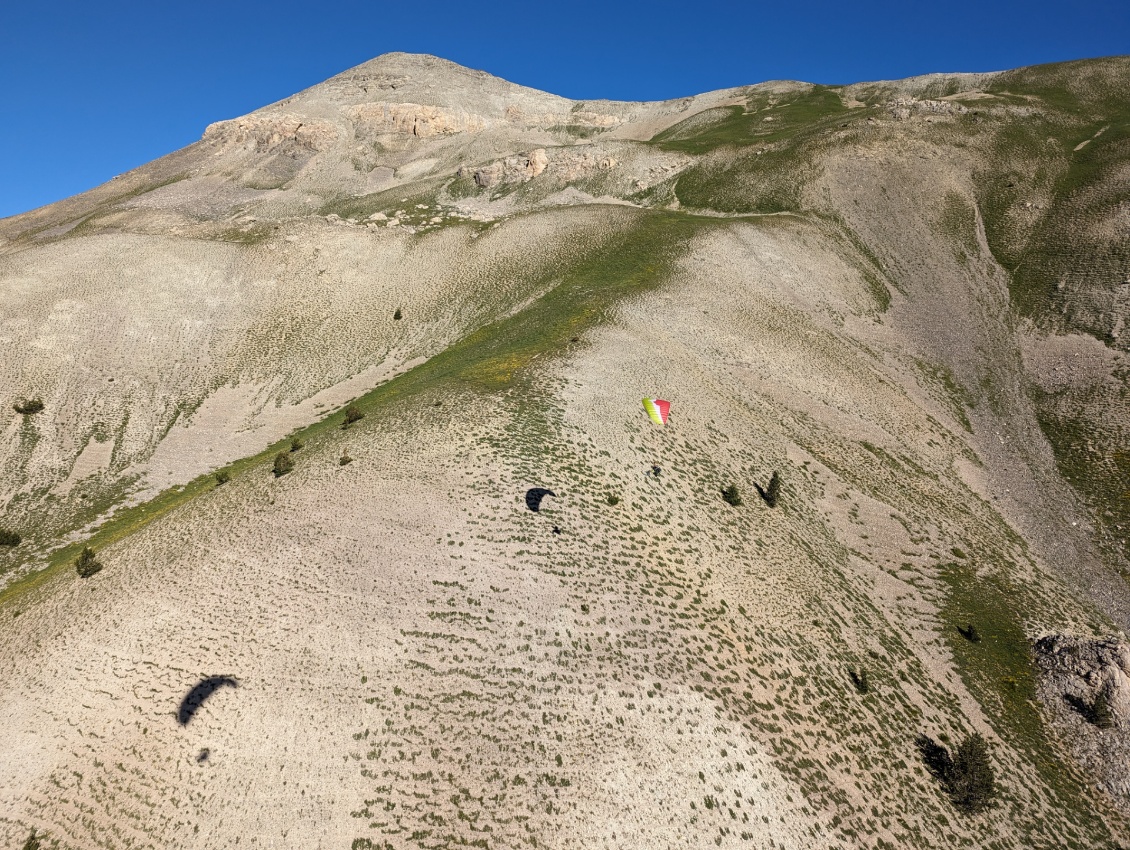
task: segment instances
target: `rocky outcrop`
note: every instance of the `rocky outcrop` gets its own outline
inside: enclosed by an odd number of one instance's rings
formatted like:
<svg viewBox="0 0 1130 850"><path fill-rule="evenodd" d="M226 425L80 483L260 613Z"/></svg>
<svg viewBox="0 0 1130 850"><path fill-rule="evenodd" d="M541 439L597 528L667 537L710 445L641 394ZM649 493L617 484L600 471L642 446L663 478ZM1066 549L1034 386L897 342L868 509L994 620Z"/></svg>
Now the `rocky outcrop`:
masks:
<svg viewBox="0 0 1130 850"><path fill-rule="evenodd" d="M583 178L597 171L610 171L620 164L614 156L597 151L585 151L581 152L568 152L555 162L555 167L560 170L560 178L567 182Z"/></svg>
<svg viewBox="0 0 1130 850"><path fill-rule="evenodd" d="M536 149L526 154L508 157L481 167L461 167L456 174L460 176L470 176L480 188L489 188L505 184L527 181L542 174L548 170L559 180L566 183L587 177L597 172L610 171L620 165L619 160L606 152L587 150L580 152L557 150L552 162L544 149Z"/></svg>
<svg viewBox="0 0 1130 850"><path fill-rule="evenodd" d="M347 114L354 123L358 136L392 134L424 139L461 133L472 133L482 131L487 125L482 116L461 110L454 110L436 106L407 103L376 102L356 105L347 110Z"/></svg>
<svg viewBox="0 0 1130 850"><path fill-rule="evenodd" d="M1047 635L1033 644L1034 655L1041 675L1037 693L1051 716L1052 724L1068 744L1077 759L1125 813L1130 814L1130 644L1121 637L1090 638L1065 635Z"/></svg>
<svg viewBox="0 0 1130 850"><path fill-rule="evenodd" d="M271 151L281 146L292 146L311 152L325 151L334 145L339 135L337 127L330 122L313 120L290 114L263 114L255 113L240 118L213 123L205 129L203 140L226 146L244 146L257 152Z"/></svg>
<svg viewBox="0 0 1130 850"><path fill-rule="evenodd" d="M910 98L899 98L887 104L892 116L897 120L907 120L915 114L936 115L959 115L967 113L969 110L961 104L948 101Z"/></svg>
<svg viewBox="0 0 1130 850"><path fill-rule="evenodd" d="M524 182L542 174L547 168L549 161L545 149L536 149L526 154L509 157L480 168L461 167L457 172L459 176L470 176L480 188L488 188L507 183Z"/></svg>
<svg viewBox="0 0 1130 850"><path fill-rule="evenodd" d="M515 105L508 105L504 111L505 120L512 124L531 129L561 129L570 127L597 130L607 130L619 126L624 120L619 116L580 109L568 112L532 112Z"/></svg>

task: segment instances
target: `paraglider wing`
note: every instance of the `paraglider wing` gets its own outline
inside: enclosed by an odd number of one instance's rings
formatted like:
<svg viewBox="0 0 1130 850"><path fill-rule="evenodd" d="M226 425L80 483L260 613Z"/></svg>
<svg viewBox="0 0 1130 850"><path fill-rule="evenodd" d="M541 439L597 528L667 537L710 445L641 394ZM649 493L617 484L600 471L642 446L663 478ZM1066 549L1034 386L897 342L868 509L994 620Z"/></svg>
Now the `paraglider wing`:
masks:
<svg viewBox="0 0 1130 850"><path fill-rule="evenodd" d="M666 400L655 398L644 398L642 402L646 412L650 419L656 424L662 426L666 423L668 416L670 407L670 403Z"/></svg>
<svg viewBox="0 0 1130 850"><path fill-rule="evenodd" d="M525 503L529 510L533 512L539 512L542 500L546 495L557 497L553 491L543 488L530 488L525 495Z"/></svg>
<svg viewBox="0 0 1130 850"><path fill-rule="evenodd" d="M200 707L215 691L224 686L238 687L238 681L228 676L219 676L206 678L197 683L186 695L180 705L177 716L179 724L183 726L187 725Z"/></svg>

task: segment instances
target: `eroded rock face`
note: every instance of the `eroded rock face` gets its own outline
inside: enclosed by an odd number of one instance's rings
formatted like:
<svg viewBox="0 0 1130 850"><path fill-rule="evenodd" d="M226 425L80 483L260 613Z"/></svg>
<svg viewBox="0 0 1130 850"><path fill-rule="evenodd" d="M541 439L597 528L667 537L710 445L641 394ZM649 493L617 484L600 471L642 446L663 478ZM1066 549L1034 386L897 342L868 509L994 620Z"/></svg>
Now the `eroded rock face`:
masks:
<svg viewBox="0 0 1130 850"><path fill-rule="evenodd" d="M243 145L258 152L264 152L288 144L314 152L328 150L338 139L338 129L331 123L285 114L251 114L240 118L213 123L205 129L204 140L224 145Z"/></svg>
<svg viewBox="0 0 1130 850"><path fill-rule="evenodd" d="M897 120L906 120L916 113L937 115L964 114L969 111L964 105L948 101L911 98L898 98L889 104L891 115Z"/></svg>
<svg viewBox="0 0 1130 850"><path fill-rule="evenodd" d="M586 178L597 172L606 172L614 169L621 164L613 155L587 150L579 153L571 151L557 151L551 162L545 150L538 148L526 154L508 157L478 168L461 167L458 171L459 176L471 176L480 188L488 188L500 185L524 182L539 176L549 170L561 181L568 182Z"/></svg>
<svg viewBox="0 0 1130 850"><path fill-rule="evenodd" d="M580 127L601 130L611 129L623 123L623 119L619 116L582 110L566 112L533 112L513 104L507 106L504 111L505 120L511 124L531 129L545 129L567 127Z"/></svg>
<svg viewBox="0 0 1130 850"><path fill-rule="evenodd" d="M480 188L489 188L504 183L523 182L538 176L548 168L549 160L545 150L539 148L528 153L503 159L478 169L460 168L458 174L464 177L469 173Z"/></svg>
<svg viewBox="0 0 1130 850"><path fill-rule="evenodd" d="M407 103L374 102L361 104L351 107L347 113L357 127L358 134L394 134L423 138L478 132L486 128L486 121L481 116L461 110L453 110L435 106Z"/></svg>
<svg viewBox="0 0 1130 850"><path fill-rule="evenodd" d="M1123 811L1130 814L1130 643L1121 637L1090 638L1056 634L1042 637L1033 644L1034 655L1041 674L1037 693L1051 715L1052 724L1068 744L1075 756Z"/></svg>

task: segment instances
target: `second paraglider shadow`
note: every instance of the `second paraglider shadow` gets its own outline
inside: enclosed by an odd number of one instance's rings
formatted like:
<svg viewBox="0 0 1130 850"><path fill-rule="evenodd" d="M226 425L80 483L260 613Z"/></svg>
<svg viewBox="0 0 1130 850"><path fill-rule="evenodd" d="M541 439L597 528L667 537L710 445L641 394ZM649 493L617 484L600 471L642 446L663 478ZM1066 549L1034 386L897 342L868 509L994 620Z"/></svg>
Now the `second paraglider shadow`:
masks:
<svg viewBox="0 0 1130 850"><path fill-rule="evenodd" d="M217 690L226 685L237 689L239 685L237 680L229 676L217 676L203 679L191 688L180 703L177 715L178 722L181 726L186 726L206 700Z"/></svg>
<svg viewBox="0 0 1130 850"><path fill-rule="evenodd" d="M525 503L528 509L533 512L539 512L540 510L542 501L545 496L551 496L556 497L556 494L551 490L544 488L537 487L527 490L525 497Z"/></svg>

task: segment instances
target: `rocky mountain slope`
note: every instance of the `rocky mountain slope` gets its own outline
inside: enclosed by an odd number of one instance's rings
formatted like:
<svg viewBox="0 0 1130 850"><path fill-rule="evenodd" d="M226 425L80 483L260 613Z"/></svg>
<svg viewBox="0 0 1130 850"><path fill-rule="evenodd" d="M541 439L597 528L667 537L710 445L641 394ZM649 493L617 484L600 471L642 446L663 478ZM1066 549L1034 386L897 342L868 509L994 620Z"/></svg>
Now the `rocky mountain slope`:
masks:
<svg viewBox="0 0 1130 850"><path fill-rule="evenodd" d="M0 453L0 526L21 540L0 550L4 742L0 768L0 836L62 847L882 847L1104 847L1129 842L1130 779L1115 753L1130 751L1130 696L1121 634L1130 624L1130 457L1127 453L1130 268L1130 58L1113 58L984 75L942 75L837 88L779 81L660 103L572 102L426 56L388 54L253 114L207 127L200 142L74 198L0 222L0 403L8 413ZM944 757L974 733L984 740L996 783L987 808L966 805ZM638 400L657 394L673 403L667 427L651 425ZM89 544L105 568L81 579L71 562ZM783 485L774 507L757 495L776 471ZM535 514L523 498L533 486L553 490Z"/></svg>

